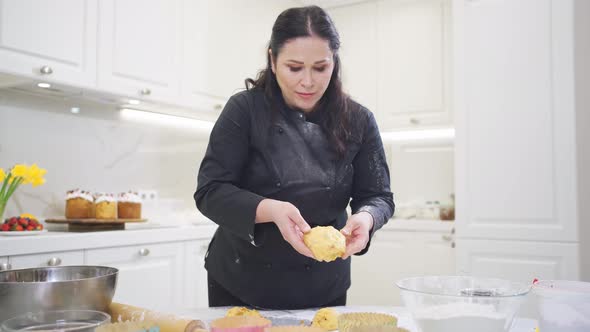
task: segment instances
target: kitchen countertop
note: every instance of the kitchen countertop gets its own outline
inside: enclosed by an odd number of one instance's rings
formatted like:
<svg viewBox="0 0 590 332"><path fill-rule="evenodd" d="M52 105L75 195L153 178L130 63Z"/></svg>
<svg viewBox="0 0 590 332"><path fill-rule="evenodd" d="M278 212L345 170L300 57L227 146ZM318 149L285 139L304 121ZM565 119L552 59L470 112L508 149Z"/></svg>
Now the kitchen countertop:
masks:
<svg viewBox="0 0 590 332"><path fill-rule="evenodd" d="M398 326L405 328L413 332L418 332L415 324L408 311L404 307L372 306L342 306L340 307L333 307L338 313L357 312L370 312L392 314L398 318ZM300 320L310 322L318 309L306 309L304 310L258 310L263 316L272 320L291 319ZM223 317L230 307L221 307L219 308L211 308L189 309L177 310L174 314L189 318L202 320L208 324L214 319ZM534 332L537 324L536 320L526 319L520 319L516 318L510 332ZM478 331L475 327L473 331Z"/></svg>
<svg viewBox="0 0 590 332"><path fill-rule="evenodd" d="M8 236L0 235L0 256L7 256L29 254L33 253L62 251L108 247L124 246L136 244L206 239L211 238L217 226L212 223L203 223L184 225L170 225L155 223L150 221L140 224L126 225L127 229L122 230L87 232L48 231L36 235L20 236Z"/></svg>

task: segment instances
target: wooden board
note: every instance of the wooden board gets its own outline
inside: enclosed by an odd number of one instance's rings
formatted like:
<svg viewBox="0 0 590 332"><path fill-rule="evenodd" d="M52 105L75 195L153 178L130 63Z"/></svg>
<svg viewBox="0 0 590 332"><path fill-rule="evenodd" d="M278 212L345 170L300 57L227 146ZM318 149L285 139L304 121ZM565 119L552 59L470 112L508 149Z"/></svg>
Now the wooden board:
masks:
<svg viewBox="0 0 590 332"><path fill-rule="evenodd" d="M46 219L45 222L47 223L62 224L68 224L68 231L75 232L107 231L108 230L125 230L125 223L135 223L146 222L148 219L99 219L90 218L86 219Z"/></svg>

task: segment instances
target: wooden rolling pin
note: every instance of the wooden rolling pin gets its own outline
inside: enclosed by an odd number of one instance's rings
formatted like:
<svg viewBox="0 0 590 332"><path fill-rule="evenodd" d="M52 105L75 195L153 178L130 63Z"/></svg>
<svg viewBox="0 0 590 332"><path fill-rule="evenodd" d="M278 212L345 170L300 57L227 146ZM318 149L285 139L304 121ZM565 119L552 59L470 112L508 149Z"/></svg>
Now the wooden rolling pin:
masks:
<svg viewBox="0 0 590 332"><path fill-rule="evenodd" d="M155 323L159 328L161 332L206 332L206 325L200 320L189 319L176 317L175 315L152 311L142 308L124 304L112 302L109 307L109 311L112 323L128 321L149 321Z"/></svg>

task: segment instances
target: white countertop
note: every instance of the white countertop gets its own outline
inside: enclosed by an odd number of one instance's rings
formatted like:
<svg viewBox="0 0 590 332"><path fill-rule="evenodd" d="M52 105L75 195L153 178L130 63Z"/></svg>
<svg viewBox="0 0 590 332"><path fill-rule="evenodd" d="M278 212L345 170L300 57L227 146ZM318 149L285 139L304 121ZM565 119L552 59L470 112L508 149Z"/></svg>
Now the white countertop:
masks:
<svg viewBox="0 0 590 332"><path fill-rule="evenodd" d="M404 307L372 306L343 306L339 307L333 307L338 313L357 312L365 312L384 313L393 315L398 318L398 326L405 328L413 332L418 332L415 324L410 314ZM279 321L282 319L292 319L310 322L318 309L306 309L304 310L258 310L262 315L272 321ZM207 308L178 310L175 314L185 317L195 319L199 319L208 324L213 320L219 318L224 317L229 307L222 307L218 308ZM517 317L510 332L534 332L537 322L530 319L518 319ZM476 326L472 331L477 331Z"/></svg>
<svg viewBox="0 0 590 332"><path fill-rule="evenodd" d="M381 230L388 231L396 231L419 232L451 233L455 225L454 221L429 220L423 219L407 219L392 218L388 222Z"/></svg>
<svg viewBox="0 0 590 332"><path fill-rule="evenodd" d="M204 223L197 225L168 225L149 222L142 224L126 225L126 230L86 232L48 231L36 235L22 236L8 236L0 235L0 256L6 256L27 254L43 252L50 252L107 247L123 246L136 244L205 239L211 238L217 226L212 223Z"/></svg>

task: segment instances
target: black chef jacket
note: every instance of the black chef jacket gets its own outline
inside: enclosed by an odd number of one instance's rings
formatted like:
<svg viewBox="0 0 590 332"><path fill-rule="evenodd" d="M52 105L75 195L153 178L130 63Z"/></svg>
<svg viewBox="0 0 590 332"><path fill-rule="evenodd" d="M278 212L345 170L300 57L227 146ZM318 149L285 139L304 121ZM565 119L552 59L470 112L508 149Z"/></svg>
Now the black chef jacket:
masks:
<svg viewBox="0 0 590 332"><path fill-rule="evenodd" d="M373 216L374 224L371 235L385 224L393 214L394 206L388 169L378 128L372 112L350 100L351 107L355 108L353 139L347 145L345 156L339 159L330 146L326 135L319 125L308 120L306 113L289 108L281 97L274 110L268 103L262 90L256 88L238 93L230 98L212 130L208 147L199 171L197 189L194 196L198 209L219 226L210 244L204 264L210 276L237 298L253 306L274 309L290 309L319 307L345 294L350 285L350 259L330 262L319 262L298 253L285 241L274 223L255 224L256 209L260 201L267 198L290 202L299 209L302 216L311 227L331 225L338 229L345 227L347 216L346 208L349 201L353 214L364 210Z"/></svg>

